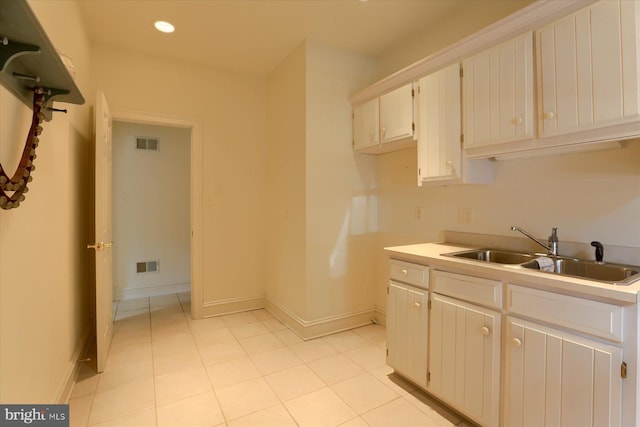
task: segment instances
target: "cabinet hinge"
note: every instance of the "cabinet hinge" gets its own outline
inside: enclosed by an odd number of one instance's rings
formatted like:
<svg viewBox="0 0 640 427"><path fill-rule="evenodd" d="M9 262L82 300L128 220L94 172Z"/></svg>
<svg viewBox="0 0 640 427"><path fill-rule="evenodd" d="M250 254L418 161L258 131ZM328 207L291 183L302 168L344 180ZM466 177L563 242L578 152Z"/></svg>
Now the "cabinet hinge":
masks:
<svg viewBox="0 0 640 427"><path fill-rule="evenodd" d="M386 356L390 355L389 354L389 350L387 347L386 352Z"/></svg>
<svg viewBox="0 0 640 427"><path fill-rule="evenodd" d="M386 291L387 289L387 294L389 294L389 286L387 286L387 288Z"/></svg>
<svg viewBox="0 0 640 427"><path fill-rule="evenodd" d="M461 134L460 137L460 141L461 145L464 144L464 134Z"/></svg>
<svg viewBox="0 0 640 427"><path fill-rule="evenodd" d="M626 362L622 362L621 367L621 378L626 379L627 377L627 366Z"/></svg>
<svg viewBox="0 0 640 427"><path fill-rule="evenodd" d="M463 69L461 65L460 70L460 78L463 78Z"/></svg>
<svg viewBox="0 0 640 427"><path fill-rule="evenodd" d="M428 309L431 309L432 307L432 303L430 299L428 301Z"/></svg>
<svg viewBox="0 0 640 427"><path fill-rule="evenodd" d="M411 91L411 96L414 97L415 97L415 91L413 88Z"/></svg>
<svg viewBox="0 0 640 427"><path fill-rule="evenodd" d="M412 131L415 131L415 123L412 123Z"/></svg>
<svg viewBox="0 0 640 427"><path fill-rule="evenodd" d="M427 375L427 385L430 381L430 373L428 370Z"/></svg>

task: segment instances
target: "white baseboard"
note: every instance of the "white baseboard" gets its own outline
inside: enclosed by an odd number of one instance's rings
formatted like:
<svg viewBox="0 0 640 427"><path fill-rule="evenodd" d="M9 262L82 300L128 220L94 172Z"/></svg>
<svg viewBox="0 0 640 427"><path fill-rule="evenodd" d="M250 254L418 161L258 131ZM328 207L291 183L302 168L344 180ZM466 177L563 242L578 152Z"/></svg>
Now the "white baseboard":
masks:
<svg viewBox="0 0 640 427"><path fill-rule="evenodd" d="M76 382L81 364L80 359L84 356L93 336L93 330L91 325L87 324L82 337L75 350L69 363L67 371L60 386L54 401L59 404L64 404L68 403L74 386Z"/></svg>
<svg viewBox="0 0 640 427"><path fill-rule="evenodd" d="M205 302L202 307L202 313L204 318L246 311L261 309L265 307L265 301L263 296L256 297L252 297Z"/></svg>
<svg viewBox="0 0 640 427"><path fill-rule="evenodd" d="M308 340L351 329L372 324L372 319L375 319L377 323L382 323L380 317L381 312L375 308L323 318L312 321L306 321L285 308L266 299L265 302L265 308L272 314L281 321L286 324L289 328L303 339Z"/></svg>
<svg viewBox="0 0 640 427"><path fill-rule="evenodd" d="M187 292L191 291L191 283L188 282L174 284L158 285L141 287L115 288L113 296L114 300L120 300L140 298Z"/></svg>

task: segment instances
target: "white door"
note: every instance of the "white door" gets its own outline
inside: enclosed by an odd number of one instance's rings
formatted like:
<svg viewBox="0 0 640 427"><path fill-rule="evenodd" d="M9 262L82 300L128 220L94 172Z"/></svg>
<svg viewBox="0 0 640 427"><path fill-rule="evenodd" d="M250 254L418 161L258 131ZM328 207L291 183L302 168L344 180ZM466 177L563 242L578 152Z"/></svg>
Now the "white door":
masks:
<svg viewBox="0 0 640 427"><path fill-rule="evenodd" d="M99 91L96 96L95 115L95 243L89 246L95 249L96 269L96 310L97 372L104 371L113 333L112 256L112 117L107 103L103 93Z"/></svg>
<svg viewBox="0 0 640 427"><path fill-rule="evenodd" d="M512 427L557 426L613 427L621 425L621 400L622 382L620 374L622 359L622 349L530 322L508 317L507 322L506 403L505 424Z"/></svg>
<svg viewBox="0 0 640 427"><path fill-rule="evenodd" d="M499 423L500 365L500 352L501 326L499 313L433 293L432 301L431 328L429 348L430 360L430 376L429 389L449 403L465 412L483 425L497 427Z"/></svg>

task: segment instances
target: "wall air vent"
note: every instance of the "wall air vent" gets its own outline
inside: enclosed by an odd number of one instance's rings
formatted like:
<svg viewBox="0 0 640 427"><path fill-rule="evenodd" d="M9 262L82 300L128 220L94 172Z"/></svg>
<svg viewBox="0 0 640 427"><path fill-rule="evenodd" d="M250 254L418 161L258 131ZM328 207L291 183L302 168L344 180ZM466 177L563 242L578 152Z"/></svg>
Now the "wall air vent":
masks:
<svg viewBox="0 0 640 427"><path fill-rule="evenodd" d="M148 137L136 137L136 148L142 150L148 150L157 151L159 146L159 140L158 138Z"/></svg>
<svg viewBox="0 0 640 427"><path fill-rule="evenodd" d="M156 272L158 271L159 263L159 261L145 261L143 262L137 262L136 265L137 273L141 273Z"/></svg>

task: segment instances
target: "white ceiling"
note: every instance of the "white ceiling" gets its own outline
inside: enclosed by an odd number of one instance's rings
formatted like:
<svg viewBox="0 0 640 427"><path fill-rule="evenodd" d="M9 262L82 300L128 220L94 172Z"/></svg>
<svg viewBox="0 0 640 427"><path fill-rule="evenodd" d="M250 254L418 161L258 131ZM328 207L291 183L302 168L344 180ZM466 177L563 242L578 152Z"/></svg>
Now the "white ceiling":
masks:
<svg viewBox="0 0 640 427"><path fill-rule="evenodd" d="M268 74L296 47L306 39L321 42L342 50L376 57L392 46L411 36L425 31L430 25L464 6L464 2L476 0L192 0L80 0L80 6L91 41L103 45L241 72L262 75ZM176 32L170 35L159 33L152 25L155 20L168 20L176 26Z"/></svg>

